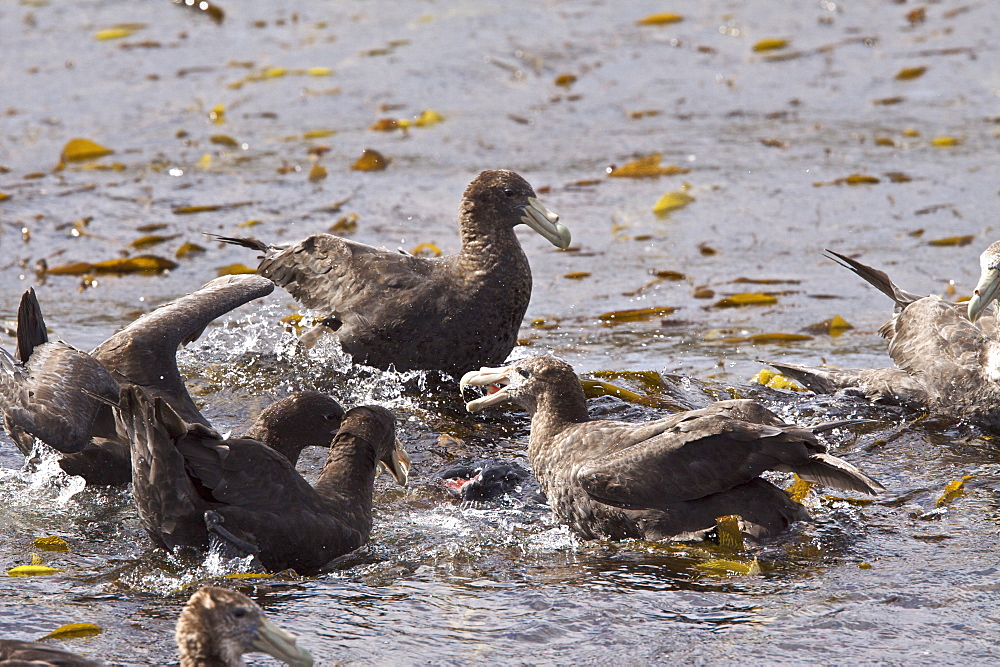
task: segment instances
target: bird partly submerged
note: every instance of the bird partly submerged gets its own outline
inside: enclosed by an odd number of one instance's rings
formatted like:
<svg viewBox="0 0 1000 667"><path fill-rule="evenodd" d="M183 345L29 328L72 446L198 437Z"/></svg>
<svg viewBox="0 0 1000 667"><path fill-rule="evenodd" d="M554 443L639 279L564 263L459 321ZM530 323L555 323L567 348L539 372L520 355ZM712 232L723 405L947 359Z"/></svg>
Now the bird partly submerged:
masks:
<svg viewBox="0 0 1000 667"><path fill-rule="evenodd" d="M293 667L310 667L314 661L309 651L298 645L296 637L271 622L255 602L240 592L216 586L204 586L191 596L178 618L175 635L181 667L194 667L200 665L212 665L222 667L235 667L245 664L241 655L254 652L263 652ZM102 663L88 659L58 647L36 642L13 640L0 640L0 667L7 665L22 667L99 667Z"/></svg>
<svg viewBox="0 0 1000 667"><path fill-rule="evenodd" d="M124 386L115 412L120 432L127 434L131 447L134 497L140 521L155 544L170 550L205 549L213 537L220 541L227 556L253 556L270 572L292 568L301 573L314 572L333 559L367 543L371 531L373 486L377 472L385 467L401 485L406 485L410 460L395 436L395 416L380 406L354 407L344 415L337 433L330 443L327 461L314 486L310 486L286 457L253 438L225 438L204 424L187 422L161 397L149 398L136 386Z"/></svg>
<svg viewBox="0 0 1000 667"><path fill-rule="evenodd" d="M531 465L556 517L586 539L698 539L715 526L717 517L735 514L741 516L741 529L752 538L776 534L793 522L810 518L804 507L759 475L768 470L795 472L803 479L838 488L872 494L885 489L845 460L829 455L815 433L854 422L833 422L809 428L788 425L758 403L748 400L727 401L643 423L590 419L582 385L570 365L551 357L530 357L501 368L485 368L465 374L460 385L490 385L493 392L466 404L470 413L510 400L532 414L528 453Z"/></svg>
<svg viewBox="0 0 1000 667"><path fill-rule="evenodd" d="M0 348L0 409L6 430L25 457L31 453L35 437L65 454L59 463L67 473L83 476L90 484L125 484L131 480L128 446L117 434L112 410L93 395L117 402L120 383L142 386L149 394L163 397L186 421L209 425L188 392L176 363L177 348L198 338L212 320L240 306L274 291L273 283L259 276L242 275L216 278L194 292L174 300L135 320L88 354L62 341L49 341L38 300L32 288L23 293L18 312L17 348L14 357Z"/></svg>
<svg viewBox="0 0 1000 667"><path fill-rule="evenodd" d="M303 337L313 341L323 332L334 332L344 350L358 363L399 370L440 370L456 374L468 368L502 363L512 350L531 295L532 282L529 264L513 229L523 222L562 250L570 246L570 231L538 199L528 182L510 170L483 171L465 190L460 210L461 251L443 258L424 258L370 246L328 234L315 234L289 246L273 246L251 238L214 237L224 242L245 246L264 253L258 271L286 289L294 298L323 317L322 323Z"/></svg>
<svg viewBox="0 0 1000 667"><path fill-rule="evenodd" d="M885 273L839 253L828 251L830 257L852 271L891 298L895 304L895 314L878 332L889 340L888 351L896 367L869 369L842 369L811 367L772 361L766 362L817 393L834 393L841 390L880 403L927 409L935 413L966 420L991 428L1000 427L1000 335L995 318L979 318L987 306L1000 295L1000 242L995 242L980 255L981 275L972 297L965 308L947 302L936 296L923 296L899 289Z"/></svg>

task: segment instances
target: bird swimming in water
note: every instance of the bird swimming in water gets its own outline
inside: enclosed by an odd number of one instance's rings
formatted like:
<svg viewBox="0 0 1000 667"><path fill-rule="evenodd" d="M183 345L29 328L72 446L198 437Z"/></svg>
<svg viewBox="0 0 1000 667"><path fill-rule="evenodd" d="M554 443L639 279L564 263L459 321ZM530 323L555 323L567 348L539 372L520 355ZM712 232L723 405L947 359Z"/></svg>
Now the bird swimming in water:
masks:
<svg viewBox="0 0 1000 667"><path fill-rule="evenodd" d="M226 439L204 424L186 422L162 397L148 398L138 386L124 386L115 412L120 431L128 436L131 446L134 497L142 525L156 545L171 550L204 550L213 536L229 551L243 557L253 555L269 572L292 568L303 574L314 572L335 558L367 543L372 525L372 495L376 473L384 466L402 486L406 484L410 460L395 436L395 416L380 406L360 406L347 411L329 445L328 459L314 486L310 486L285 456L258 441L247 437ZM307 430L311 419L319 436L323 431L323 418L308 407L298 413L299 430Z"/></svg>
<svg viewBox="0 0 1000 667"><path fill-rule="evenodd" d="M118 401L119 384L128 383L143 387L149 394L163 397L187 421L210 426L190 397L176 362L177 347L197 339L212 320L248 302L269 294L275 286L260 276L240 275L216 278L194 292L174 300L141 317L105 341L89 354L61 341L49 342L38 300L32 288L24 293L18 311L17 349L14 357L0 348L0 406L6 430L25 457L31 453L35 437L65 454L59 464L67 473L84 477L91 484L104 485L125 484L131 481L128 446L117 434L112 410L92 395Z"/></svg>
<svg viewBox="0 0 1000 667"><path fill-rule="evenodd" d="M875 402L929 410L935 413L971 421L990 428L1000 427L1000 339L996 318L981 318L982 311L1000 294L1000 242L992 244L981 256L981 275L967 309L947 302L936 296L921 296L901 289L893 283L887 274L839 253L827 251L831 257L894 300L896 313L878 332L889 340L888 351L896 367L871 369L840 369L813 367L777 362L767 363L817 393L834 393L841 390Z"/></svg>
<svg viewBox="0 0 1000 667"><path fill-rule="evenodd" d="M884 487L842 459L829 455L815 433L856 422L851 420L805 428L786 424L758 403L748 400L720 401L709 406L642 423L590 419L582 385L570 365L551 357L530 357L501 368L486 368L465 374L460 385L490 385L491 393L466 404L471 413L503 402L514 402L532 414L528 455L534 473L556 517L585 539L699 539L716 526L716 518L737 513L741 518L741 530L753 538L774 535L793 522L810 518L805 508L759 475L768 470L795 472L803 479L838 488L874 494Z"/></svg>
<svg viewBox="0 0 1000 667"><path fill-rule="evenodd" d="M297 645L296 637L271 622L257 604L247 596L235 590L213 586L204 586L193 594L181 612L177 622L175 635L181 667L207 666L232 667L243 665L242 654L254 652L263 652L293 667L310 667L314 661L308 650ZM43 643L14 640L0 640L0 667L100 667L103 663L85 658L62 648Z"/></svg>
<svg viewBox="0 0 1000 667"><path fill-rule="evenodd" d="M531 295L532 283L529 264L513 229L523 223L563 250L570 245L570 231L539 201L528 182L510 170L483 171L465 190L460 212L461 251L442 258L424 258L377 248L328 234L315 234L289 246L270 246L256 239L217 237L221 241L248 247L264 253L258 271L285 289L306 307L317 311L324 318L317 328L305 334L303 340L314 340L323 332L334 332L343 349L358 363L399 370L439 370L456 374L468 368L502 363L512 350Z"/></svg>

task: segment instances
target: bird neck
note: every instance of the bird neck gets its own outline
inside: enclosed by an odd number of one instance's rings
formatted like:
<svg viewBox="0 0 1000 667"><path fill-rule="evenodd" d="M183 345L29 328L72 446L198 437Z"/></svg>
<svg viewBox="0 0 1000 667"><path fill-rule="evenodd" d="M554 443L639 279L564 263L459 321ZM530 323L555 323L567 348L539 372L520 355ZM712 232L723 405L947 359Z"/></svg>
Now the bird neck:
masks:
<svg viewBox="0 0 1000 667"><path fill-rule="evenodd" d="M477 223L477 215L473 205L463 207L460 233L462 246L459 255L459 262L464 270L474 272L486 272L501 268L508 272L511 267L528 266L528 261L512 227L494 222Z"/></svg>
<svg viewBox="0 0 1000 667"><path fill-rule="evenodd" d="M580 385L576 382L575 386L561 387L553 387L537 396L532 416L531 434L534 441L536 433L543 438L547 438L558 433L570 425L590 421L586 403L586 398Z"/></svg>
<svg viewBox="0 0 1000 667"><path fill-rule="evenodd" d="M245 433L243 437L257 440L287 458L294 468L303 448L296 438L289 438L287 442L282 436L280 429L269 428L258 421L253 424Z"/></svg>
<svg viewBox="0 0 1000 667"><path fill-rule="evenodd" d="M223 667L243 665L244 663L240 654L231 654L225 647L216 643L209 634L202 629L188 628L187 632L182 635L178 634L177 641L181 667Z"/></svg>
<svg viewBox="0 0 1000 667"><path fill-rule="evenodd" d="M352 509L366 510L370 511L372 504L372 494L377 467L373 449L367 441L354 435L346 434L337 437L332 444L326 462L314 487L318 494L329 499L341 499L345 502L349 502Z"/></svg>

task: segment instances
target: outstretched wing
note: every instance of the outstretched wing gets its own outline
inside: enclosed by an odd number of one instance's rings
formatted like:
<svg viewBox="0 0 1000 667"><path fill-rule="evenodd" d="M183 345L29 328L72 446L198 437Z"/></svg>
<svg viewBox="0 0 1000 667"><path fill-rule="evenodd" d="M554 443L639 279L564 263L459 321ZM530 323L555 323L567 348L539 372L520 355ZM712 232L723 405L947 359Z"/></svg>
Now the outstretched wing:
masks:
<svg viewBox="0 0 1000 667"><path fill-rule="evenodd" d="M178 298L141 317L97 347L92 354L110 370L117 373L130 382L142 387L152 396L162 396L187 422L208 424L191 399L177 366L176 353L178 346L196 340L212 320L248 302L273 292L274 285L264 278L254 275L238 275L217 278L191 294Z"/></svg>
<svg viewBox="0 0 1000 667"><path fill-rule="evenodd" d="M321 311L342 321L361 316L379 320L388 293L401 290L420 291L440 279L435 275L444 265L441 260L422 258L370 246L327 234L315 234L265 257L259 266L260 273L283 287L297 300L307 307Z"/></svg>
<svg viewBox="0 0 1000 667"><path fill-rule="evenodd" d="M109 399L118 399L118 385L105 368L93 357L60 341L34 347L28 365L21 364L8 353L0 348L0 409L3 413L5 426L23 454L28 455L31 449L31 439L17 436L18 429L65 453L77 452L87 444L95 434L113 435L113 428L107 406L83 392L81 388Z"/></svg>

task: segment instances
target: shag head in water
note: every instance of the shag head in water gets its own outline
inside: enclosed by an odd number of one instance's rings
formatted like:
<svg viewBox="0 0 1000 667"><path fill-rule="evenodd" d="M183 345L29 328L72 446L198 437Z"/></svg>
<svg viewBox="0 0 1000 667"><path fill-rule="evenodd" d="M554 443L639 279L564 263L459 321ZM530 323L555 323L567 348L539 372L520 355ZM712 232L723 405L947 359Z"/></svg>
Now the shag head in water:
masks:
<svg viewBox="0 0 1000 667"><path fill-rule="evenodd" d="M358 363L399 370L440 370L455 373L474 367L502 362L513 348L532 291L531 269L513 228L524 223L559 248L569 247L570 231L537 198L531 186L519 174L505 170L483 171L466 189L460 209L461 251L443 258L425 258L373 247L328 234L316 234L287 247L268 245L256 239L215 237L222 241L252 248L264 253L258 271L282 287L305 306L318 311L323 323L303 336L302 341L310 343L323 333L334 333L345 351Z"/></svg>
<svg viewBox="0 0 1000 667"><path fill-rule="evenodd" d="M466 404L470 413L511 400L533 414L528 452L532 468L556 516L585 538L694 539L713 528L717 517L740 514L744 531L754 538L778 533L792 522L809 518L804 508L759 475L768 470L794 472L805 479L840 488L874 494L884 488L845 461L827 454L814 432L855 421L823 425L809 429L786 424L761 405L749 400L725 401L641 424L590 419L582 386L570 365L551 357L531 357L502 368L485 368L465 374L460 385L486 385L491 393Z"/></svg>

